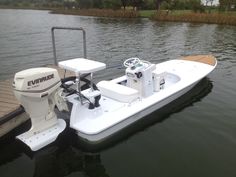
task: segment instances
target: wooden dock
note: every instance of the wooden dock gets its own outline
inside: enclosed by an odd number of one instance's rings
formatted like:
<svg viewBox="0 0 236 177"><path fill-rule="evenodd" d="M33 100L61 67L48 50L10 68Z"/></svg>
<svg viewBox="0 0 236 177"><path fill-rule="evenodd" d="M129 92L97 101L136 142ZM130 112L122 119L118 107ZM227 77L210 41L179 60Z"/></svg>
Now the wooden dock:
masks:
<svg viewBox="0 0 236 177"><path fill-rule="evenodd" d="M4 81L0 81L0 137L7 133L24 122L30 118L25 114L24 110L20 104L15 97L13 91L12 86L13 78ZM64 78L64 74L65 74L64 70L54 65L49 65L45 67L56 68L61 78ZM67 71L66 73L66 77L75 75L71 72Z"/></svg>
<svg viewBox="0 0 236 177"><path fill-rule="evenodd" d="M19 107L19 105L17 101L14 96L12 89L12 80L7 80L5 81L0 81L0 118L9 113L15 110Z"/></svg>

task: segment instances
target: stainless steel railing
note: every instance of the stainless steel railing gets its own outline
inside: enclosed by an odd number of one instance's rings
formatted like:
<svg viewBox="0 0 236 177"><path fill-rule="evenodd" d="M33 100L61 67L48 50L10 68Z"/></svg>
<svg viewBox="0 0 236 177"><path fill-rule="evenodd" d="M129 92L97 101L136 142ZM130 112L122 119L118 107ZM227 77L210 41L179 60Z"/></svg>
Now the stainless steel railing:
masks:
<svg viewBox="0 0 236 177"><path fill-rule="evenodd" d="M83 28L73 27L53 27L51 28L52 40L53 50L54 60L54 64L57 65L58 65L57 57L56 52L55 36L54 31L57 30L77 30L82 31L83 35L83 48L84 58L87 58L86 40L86 33L84 29Z"/></svg>

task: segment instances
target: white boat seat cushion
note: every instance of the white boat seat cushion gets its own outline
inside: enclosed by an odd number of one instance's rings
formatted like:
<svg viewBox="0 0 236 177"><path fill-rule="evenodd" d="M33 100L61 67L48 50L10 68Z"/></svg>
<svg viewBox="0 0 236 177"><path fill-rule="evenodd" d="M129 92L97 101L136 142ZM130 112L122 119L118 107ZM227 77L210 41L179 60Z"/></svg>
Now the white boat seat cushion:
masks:
<svg viewBox="0 0 236 177"><path fill-rule="evenodd" d="M133 101L139 97L138 92L138 91L132 88L112 82L108 81L100 81L97 85L98 89L100 90L101 94L102 95L109 98L122 102L129 103Z"/></svg>

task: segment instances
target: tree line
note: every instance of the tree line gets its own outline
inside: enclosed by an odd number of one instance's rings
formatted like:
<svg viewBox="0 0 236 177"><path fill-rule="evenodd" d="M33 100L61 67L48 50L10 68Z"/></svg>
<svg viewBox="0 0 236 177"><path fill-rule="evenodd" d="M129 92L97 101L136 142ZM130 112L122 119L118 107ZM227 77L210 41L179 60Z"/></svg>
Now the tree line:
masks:
<svg viewBox="0 0 236 177"><path fill-rule="evenodd" d="M92 8L99 9L120 9L127 10L125 9L142 10L154 10L154 9L158 10L162 9L175 10L185 10L204 11L205 8L200 0L0 0L0 5L11 6L35 7L62 8L66 8L71 9L69 8L86 9ZM219 0L219 4L218 9L222 11L236 10L236 0ZM205 0L204 4L208 6L212 6L216 0Z"/></svg>

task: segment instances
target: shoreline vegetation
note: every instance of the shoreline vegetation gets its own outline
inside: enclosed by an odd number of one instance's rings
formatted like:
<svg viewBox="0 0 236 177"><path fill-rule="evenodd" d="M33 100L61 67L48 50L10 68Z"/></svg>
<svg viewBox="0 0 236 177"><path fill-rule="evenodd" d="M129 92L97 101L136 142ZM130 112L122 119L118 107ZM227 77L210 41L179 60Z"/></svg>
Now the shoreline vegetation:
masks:
<svg viewBox="0 0 236 177"><path fill-rule="evenodd" d="M158 21L179 22L201 23L211 24L230 25L235 25L236 27L236 14L235 12L221 13L216 12L206 13L178 10L172 11L167 11L165 10L157 12L158 11L152 10L135 11L133 10L123 10L101 9L94 9L68 10L59 9L55 10L52 10L50 13L56 14L73 15L89 16L104 17L108 17L129 18L148 18L152 20Z"/></svg>
<svg viewBox="0 0 236 177"><path fill-rule="evenodd" d="M200 13L188 12L182 13L174 12L169 13L165 12L167 13L154 13L156 14L152 16L151 19L158 21L180 22L201 23L212 24L228 25L232 25L236 26L236 13L220 13L216 12L208 13Z"/></svg>
<svg viewBox="0 0 236 177"><path fill-rule="evenodd" d="M190 10L171 10L173 11L165 10L158 10L160 11L152 10L137 10L129 9L125 10L121 9L116 10L110 9L74 9L52 8L41 8L17 7L11 6L13 7L5 6L0 6L0 9L20 9L43 10L48 10L53 14L75 15L84 16L106 17L117 18L148 18L155 21L181 22L198 23L214 24L227 25L232 25L236 26L236 12L227 12L211 11L211 13L206 13L194 12Z"/></svg>
<svg viewBox="0 0 236 177"><path fill-rule="evenodd" d="M80 10L74 9L67 10L65 9L59 9L55 10L51 10L50 13L55 14L73 15L88 16L103 17L120 18L136 18L140 17L140 15L138 11L130 10L121 10L103 9L78 9Z"/></svg>

